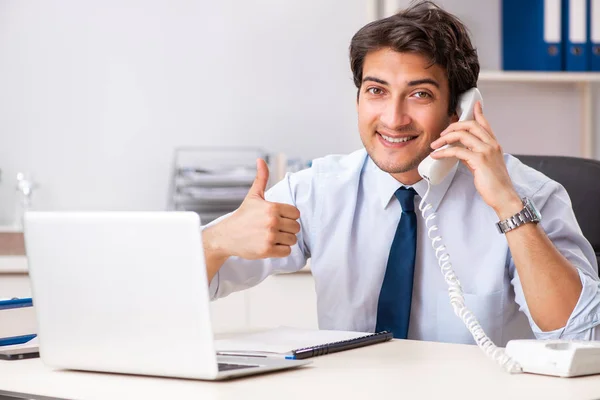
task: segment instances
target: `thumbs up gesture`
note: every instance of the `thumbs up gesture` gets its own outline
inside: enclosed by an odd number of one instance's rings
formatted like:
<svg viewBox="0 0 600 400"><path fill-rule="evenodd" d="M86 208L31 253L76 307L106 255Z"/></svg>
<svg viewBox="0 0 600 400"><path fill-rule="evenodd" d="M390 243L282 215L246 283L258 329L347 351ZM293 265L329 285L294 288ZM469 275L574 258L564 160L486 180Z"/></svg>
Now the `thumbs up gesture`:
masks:
<svg viewBox="0 0 600 400"><path fill-rule="evenodd" d="M300 217L300 212L296 207L286 204L265 201L265 191L269 176L268 168L264 160L257 159L257 174L252 186L240 207L229 217L223 220L212 228L218 228L219 233L218 237L220 252L229 256L238 256L245 259L258 259L274 257L287 257L291 252L291 247L297 243L296 235L300 230L300 225L297 221ZM213 238L218 239L213 234Z"/></svg>
<svg viewBox="0 0 600 400"><path fill-rule="evenodd" d="M264 200L266 196L264 196L269 177L269 172L268 167L266 163L263 159L257 159L257 174L255 179L245 199L251 198L255 198Z"/></svg>

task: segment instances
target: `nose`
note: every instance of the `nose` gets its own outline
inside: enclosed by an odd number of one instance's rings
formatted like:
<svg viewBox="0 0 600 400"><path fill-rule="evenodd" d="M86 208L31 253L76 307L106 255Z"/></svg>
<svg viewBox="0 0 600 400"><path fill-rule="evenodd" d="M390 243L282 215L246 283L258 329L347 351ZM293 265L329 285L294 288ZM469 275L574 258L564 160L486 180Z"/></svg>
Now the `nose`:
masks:
<svg viewBox="0 0 600 400"><path fill-rule="evenodd" d="M380 116L380 122L387 128L391 130L396 130L401 128L411 123L411 119L407 112L407 108L402 98L397 100L389 101L385 108Z"/></svg>

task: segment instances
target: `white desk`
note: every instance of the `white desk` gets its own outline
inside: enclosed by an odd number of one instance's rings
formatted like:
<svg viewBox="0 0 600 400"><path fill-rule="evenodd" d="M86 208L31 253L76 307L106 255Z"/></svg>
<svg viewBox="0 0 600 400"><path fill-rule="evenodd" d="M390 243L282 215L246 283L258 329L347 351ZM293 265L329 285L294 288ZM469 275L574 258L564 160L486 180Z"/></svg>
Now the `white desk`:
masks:
<svg viewBox="0 0 600 400"><path fill-rule="evenodd" d="M600 399L600 375L568 379L524 374L513 375L506 373L488 359L474 346L396 340L391 342L315 358L313 364L298 369L222 382L212 382L68 371L53 371L45 368L39 359L15 361L0 361L0 395L19 396L32 398L123 399L184 399L299 398L310 400L326 398L337 400L354 399L495 399L503 400L524 399Z"/></svg>

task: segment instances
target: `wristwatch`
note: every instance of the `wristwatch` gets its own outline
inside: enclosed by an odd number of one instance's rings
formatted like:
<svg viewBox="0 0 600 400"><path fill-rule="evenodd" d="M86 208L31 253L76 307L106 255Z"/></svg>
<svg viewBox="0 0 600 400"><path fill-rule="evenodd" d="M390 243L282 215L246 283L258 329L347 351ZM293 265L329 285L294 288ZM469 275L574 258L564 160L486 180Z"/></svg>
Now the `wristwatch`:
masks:
<svg viewBox="0 0 600 400"><path fill-rule="evenodd" d="M496 223L499 233L503 234L529 222L538 223L541 219L541 213L537 209L531 199L525 197L522 199L524 207L520 212L504 220L500 221Z"/></svg>

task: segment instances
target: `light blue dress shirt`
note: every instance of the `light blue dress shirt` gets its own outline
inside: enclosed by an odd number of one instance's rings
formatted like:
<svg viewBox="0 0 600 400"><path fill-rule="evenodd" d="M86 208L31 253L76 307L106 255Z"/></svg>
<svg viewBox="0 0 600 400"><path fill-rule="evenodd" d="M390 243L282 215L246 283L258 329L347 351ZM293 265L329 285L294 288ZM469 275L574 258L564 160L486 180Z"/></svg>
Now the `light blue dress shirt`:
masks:
<svg viewBox="0 0 600 400"><path fill-rule="evenodd" d="M375 329L377 305L390 248L401 213L400 203L393 199L393 194L401 184L390 175L379 169L363 149L345 156L330 156L315 160L311 168L288 175L266 193L266 200L295 205L300 211L301 231L289 257L258 260L246 260L234 257L228 259L210 283L212 299L257 285L272 273L298 271L311 257L311 268L316 288L319 328L371 332ZM561 185L509 155L505 155L506 164L515 188L521 197L531 197L542 214L542 227L558 249L578 270L583 289L577 304L565 327L544 333L531 318L523 291L505 236L496 230L497 215L482 199L475 188L471 172L460 163L441 184L432 187L427 199L437 214L435 221L465 294L466 304L477 317L488 336L499 346L504 346L509 340L519 338L564 338L593 339L598 337L594 327L600 323L600 286L597 262L592 247L582 234L574 215L568 195ZM418 194L415 198L418 229L417 248L411 313L408 338L413 339L459 343L474 343L473 338L451 307L446 284L441 273L418 206L427 189L427 183L423 180L412 186Z"/></svg>

